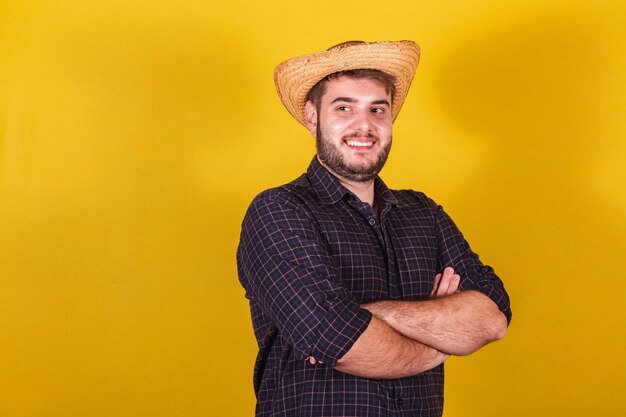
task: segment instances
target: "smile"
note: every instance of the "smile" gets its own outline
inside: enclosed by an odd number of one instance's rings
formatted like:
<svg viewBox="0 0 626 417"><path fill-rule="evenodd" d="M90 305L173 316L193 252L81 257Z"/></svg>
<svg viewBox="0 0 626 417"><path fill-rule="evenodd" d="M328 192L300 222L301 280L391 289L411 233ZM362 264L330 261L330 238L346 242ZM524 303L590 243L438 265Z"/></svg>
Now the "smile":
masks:
<svg viewBox="0 0 626 417"><path fill-rule="evenodd" d="M374 142L370 141L371 142L364 142L352 141L350 140L345 142L352 147L369 147L373 146Z"/></svg>

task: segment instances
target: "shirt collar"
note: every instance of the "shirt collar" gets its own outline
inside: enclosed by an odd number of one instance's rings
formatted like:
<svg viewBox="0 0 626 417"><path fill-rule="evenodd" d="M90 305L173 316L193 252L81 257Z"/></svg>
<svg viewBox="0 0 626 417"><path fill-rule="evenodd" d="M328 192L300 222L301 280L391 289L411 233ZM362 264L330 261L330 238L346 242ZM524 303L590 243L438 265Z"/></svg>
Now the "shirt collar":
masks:
<svg viewBox="0 0 626 417"><path fill-rule="evenodd" d="M319 162L316 154L311 162L307 171L307 176L310 182L321 201L332 204L337 202L347 195L355 195L341 184L339 180L324 167ZM395 196L378 175L374 180L375 194L375 198L381 203L397 205L397 200Z"/></svg>

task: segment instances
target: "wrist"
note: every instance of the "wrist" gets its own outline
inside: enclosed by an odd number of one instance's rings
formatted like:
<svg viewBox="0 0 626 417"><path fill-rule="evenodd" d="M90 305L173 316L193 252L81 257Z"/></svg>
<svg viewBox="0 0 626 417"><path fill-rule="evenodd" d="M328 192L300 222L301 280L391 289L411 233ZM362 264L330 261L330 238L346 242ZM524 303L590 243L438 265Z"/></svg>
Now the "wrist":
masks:
<svg viewBox="0 0 626 417"><path fill-rule="evenodd" d="M386 300L378 301L364 304L360 307L371 312L375 316L380 319L385 320L392 310L391 305L394 302Z"/></svg>

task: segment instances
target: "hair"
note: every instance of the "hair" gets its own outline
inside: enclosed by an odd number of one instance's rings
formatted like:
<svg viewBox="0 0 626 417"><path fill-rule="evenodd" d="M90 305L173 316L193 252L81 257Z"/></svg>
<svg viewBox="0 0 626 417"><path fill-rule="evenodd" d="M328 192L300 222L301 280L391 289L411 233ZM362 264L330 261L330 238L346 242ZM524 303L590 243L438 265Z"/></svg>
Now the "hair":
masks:
<svg viewBox="0 0 626 417"><path fill-rule="evenodd" d="M321 100L326 90L326 85L328 81L335 80L341 77L346 77L358 79L368 79L376 81L383 85L387 93L391 96L392 102L395 94L395 86L396 78L393 76L377 69L351 69L330 74L323 78L315 84L308 94L307 99L313 103L319 111Z"/></svg>

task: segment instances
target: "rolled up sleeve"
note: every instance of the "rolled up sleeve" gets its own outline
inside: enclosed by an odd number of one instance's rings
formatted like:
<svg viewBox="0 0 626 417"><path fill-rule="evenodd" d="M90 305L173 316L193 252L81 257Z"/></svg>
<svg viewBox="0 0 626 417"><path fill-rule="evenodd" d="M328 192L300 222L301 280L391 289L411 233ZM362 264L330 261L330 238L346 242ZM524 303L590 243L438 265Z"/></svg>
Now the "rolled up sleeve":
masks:
<svg viewBox="0 0 626 417"><path fill-rule="evenodd" d="M482 263L477 254L473 252L460 231L449 216L439 206L436 217L436 226L441 267L452 266L461 277L460 290L475 290L481 292L494 301L510 323L512 316L509 297L502 282L491 267Z"/></svg>
<svg viewBox="0 0 626 417"><path fill-rule="evenodd" d="M253 201L243 221L238 257L239 276L250 302L256 304L278 330L280 334L294 350L300 360L310 355L332 367L350 348L367 327L371 319L371 313L360 308L341 284L327 247L313 220L304 209L281 195L261 195Z"/></svg>

